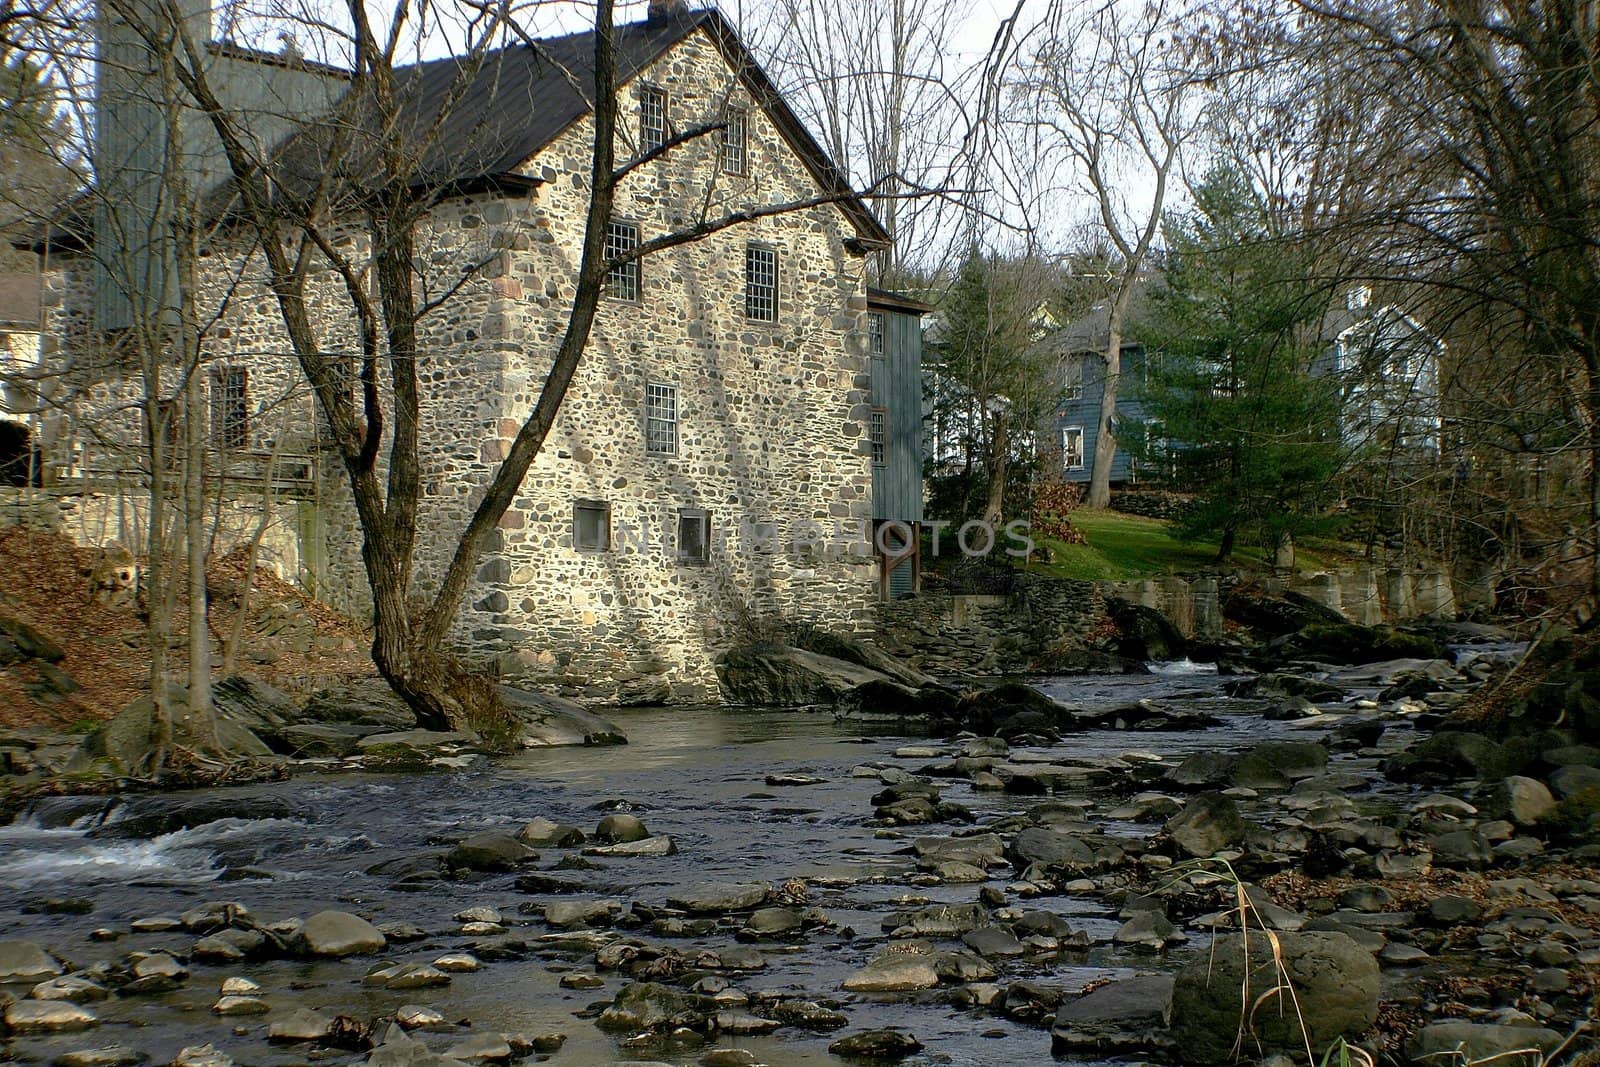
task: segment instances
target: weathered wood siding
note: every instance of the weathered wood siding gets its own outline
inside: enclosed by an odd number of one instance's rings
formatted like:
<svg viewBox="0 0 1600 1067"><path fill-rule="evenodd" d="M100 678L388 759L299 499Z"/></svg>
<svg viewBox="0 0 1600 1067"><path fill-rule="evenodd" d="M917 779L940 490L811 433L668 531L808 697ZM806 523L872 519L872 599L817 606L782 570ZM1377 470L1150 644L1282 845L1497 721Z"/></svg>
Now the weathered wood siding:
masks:
<svg viewBox="0 0 1600 1067"><path fill-rule="evenodd" d="M922 449L921 319L918 315L876 307L873 312L885 315L885 352L871 359L871 406L886 409L886 463L873 469L873 518L919 521L923 520Z"/></svg>

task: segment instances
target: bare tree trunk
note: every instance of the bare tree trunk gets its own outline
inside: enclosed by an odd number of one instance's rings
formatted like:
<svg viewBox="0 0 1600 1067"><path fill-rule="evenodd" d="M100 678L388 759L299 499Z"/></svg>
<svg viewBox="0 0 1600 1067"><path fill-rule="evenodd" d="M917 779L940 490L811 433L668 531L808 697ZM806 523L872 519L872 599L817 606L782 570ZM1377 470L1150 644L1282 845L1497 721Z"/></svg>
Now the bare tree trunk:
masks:
<svg viewBox="0 0 1600 1067"><path fill-rule="evenodd" d="M1005 410L994 410L992 414L991 453L988 468L989 481L984 520L991 528L997 530L1002 522L1008 470L1008 458L1009 446Z"/></svg>

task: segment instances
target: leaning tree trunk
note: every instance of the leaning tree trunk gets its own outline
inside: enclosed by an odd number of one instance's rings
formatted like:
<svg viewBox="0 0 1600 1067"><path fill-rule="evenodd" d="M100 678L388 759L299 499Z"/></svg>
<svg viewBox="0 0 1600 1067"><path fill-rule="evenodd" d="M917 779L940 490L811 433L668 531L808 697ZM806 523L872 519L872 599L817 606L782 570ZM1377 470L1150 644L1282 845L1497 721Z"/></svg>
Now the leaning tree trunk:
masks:
<svg viewBox="0 0 1600 1067"><path fill-rule="evenodd" d="M989 481L984 521L991 529L997 529L1002 521L1008 469L1008 456L1009 446L1004 411L996 410L992 414L991 453L988 466Z"/></svg>

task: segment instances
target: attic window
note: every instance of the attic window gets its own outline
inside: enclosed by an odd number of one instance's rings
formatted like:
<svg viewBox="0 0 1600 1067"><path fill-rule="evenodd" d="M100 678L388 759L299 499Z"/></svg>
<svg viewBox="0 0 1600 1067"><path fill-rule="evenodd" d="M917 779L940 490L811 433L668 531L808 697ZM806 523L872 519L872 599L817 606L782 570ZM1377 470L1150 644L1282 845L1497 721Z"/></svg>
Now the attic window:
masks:
<svg viewBox="0 0 1600 1067"><path fill-rule="evenodd" d="M728 109L725 118L726 125L721 134L720 149L721 168L725 174L743 175L746 169L747 113L744 109Z"/></svg>
<svg viewBox="0 0 1600 1067"><path fill-rule="evenodd" d="M667 141L667 95L665 91L653 86L643 86L640 91L639 139L641 152L649 152L662 146Z"/></svg>

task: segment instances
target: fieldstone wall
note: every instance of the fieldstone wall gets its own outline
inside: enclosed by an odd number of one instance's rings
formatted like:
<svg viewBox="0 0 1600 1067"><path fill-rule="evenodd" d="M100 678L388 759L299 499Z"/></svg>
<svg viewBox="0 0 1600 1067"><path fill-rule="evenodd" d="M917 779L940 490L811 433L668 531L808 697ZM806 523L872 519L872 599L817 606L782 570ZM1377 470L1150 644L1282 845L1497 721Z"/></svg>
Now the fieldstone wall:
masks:
<svg viewBox="0 0 1600 1067"><path fill-rule="evenodd" d="M1095 583L1022 575L1015 591L1007 595L957 595L922 593L877 606L877 639L883 647L937 678L966 675L980 676L1065 670L1081 665L1078 655L1106 622L1105 597Z"/></svg>
<svg viewBox="0 0 1600 1067"><path fill-rule="evenodd" d="M622 701L715 699L713 658L747 631L781 617L855 631L870 623L875 570L870 554L871 482L862 259L844 247L853 232L837 206L824 205L735 227L643 260L639 301L606 301L561 415L500 529L465 601L456 637L463 652L502 673L590 698ZM531 192L468 195L440 204L416 238L430 293L458 283L465 264L485 264L422 323L421 354L424 515L415 550L419 592L436 583L512 438L535 402L562 334L576 281L592 132L585 118L524 166L541 184ZM358 528L337 457L318 447L318 419L291 355L259 259L242 233L218 233L209 241L202 266L208 301L223 309L204 341L209 369L244 366L250 373L250 450L306 455L314 468L313 512L298 525L318 595L351 613L367 607ZM715 136L689 142L635 172L618 195L616 217L639 224L643 240L731 211L817 196L816 182L741 87L712 41L697 32L638 76L667 91L674 130L712 121L730 101L749 114L745 176L719 173ZM91 326L88 261L51 263L51 326L62 361L83 367L67 408L84 414L55 437L78 441L92 422L100 448L139 440L130 369L109 367ZM744 315L745 249L753 241L778 251L778 321L754 322ZM355 334L338 281L327 271L313 279L311 296L323 351L355 354ZM675 456L648 455L643 432L646 383L677 386L679 447ZM610 503L613 547L601 553L573 548L573 504L580 498ZM698 563L678 559L676 519L684 507L711 515L711 558ZM635 132L633 90L624 89L624 130ZM338 237L360 262L359 236Z"/></svg>

